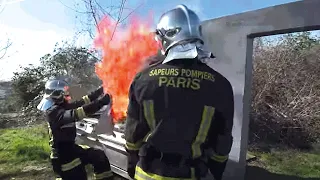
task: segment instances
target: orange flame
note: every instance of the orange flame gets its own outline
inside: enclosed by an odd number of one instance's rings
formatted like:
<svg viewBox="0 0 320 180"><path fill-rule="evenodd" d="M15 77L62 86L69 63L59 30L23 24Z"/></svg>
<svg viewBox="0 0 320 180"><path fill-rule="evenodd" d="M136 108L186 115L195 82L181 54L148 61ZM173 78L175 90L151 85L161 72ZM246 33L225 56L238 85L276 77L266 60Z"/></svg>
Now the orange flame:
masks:
<svg viewBox="0 0 320 180"><path fill-rule="evenodd" d="M102 50L103 54L103 58L101 62L96 64L96 73L103 82L104 91L112 95L112 107L111 112L115 123L119 122L125 118L129 101L128 94L131 82L136 74L142 67L145 62L146 58L157 53L158 47L153 34L149 32L149 24L142 21L137 18L131 19L129 24L127 27L119 29L117 26L117 32L114 32L114 27L116 27L117 23L113 21L108 17L105 17L99 24L99 32L94 43L95 47Z"/></svg>

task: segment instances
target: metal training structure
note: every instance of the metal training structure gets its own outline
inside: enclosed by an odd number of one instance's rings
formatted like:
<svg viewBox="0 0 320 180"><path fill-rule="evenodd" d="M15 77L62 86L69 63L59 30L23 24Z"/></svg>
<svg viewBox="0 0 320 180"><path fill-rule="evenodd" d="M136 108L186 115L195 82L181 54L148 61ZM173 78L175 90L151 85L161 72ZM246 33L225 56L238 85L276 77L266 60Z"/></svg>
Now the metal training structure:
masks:
<svg viewBox="0 0 320 180"><path fill-rule="evenodd" d="M253 11L223 17L205 21L202 24L202 31L207 48L212 51L216 57L209 65L226 77L231 83L234 89L235 107L234 126L233 130L234 142L226 170L224 174L224 180L235 180L244 179L245 175L247 147L248 143L249 120L249 116L251 100L252 58L253 48L253 39L257 37L296 32L316 30L320 30L320 0L304 0ZM125 141L123 138L123 125L116 125L114 131L115 136L109 135L98 135L94 132L98 124L98 118L87 118L81 122L77 123L78 134L76 142L103 149L108 157L112 165L112 170L116 173L130 180L126 172L126 166L127 156L124 147ZM77 91L78 94L85 95ZM213 179L208 177L205 179Z"/></svg>

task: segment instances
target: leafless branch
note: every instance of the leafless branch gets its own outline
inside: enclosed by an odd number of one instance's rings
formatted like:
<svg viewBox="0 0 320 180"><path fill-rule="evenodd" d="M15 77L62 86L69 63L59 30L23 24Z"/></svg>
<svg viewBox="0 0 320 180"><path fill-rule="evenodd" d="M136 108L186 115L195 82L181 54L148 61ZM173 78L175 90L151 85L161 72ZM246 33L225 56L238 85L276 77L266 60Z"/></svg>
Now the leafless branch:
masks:
<svg viewBox="0 0 320 180"><path fill-rule="evenodd" d="M4 58L6 56L8 48L12 45L12 41L11 43L10 39L6 39L8 40L4 43L6 44L2 46L4 47L0 47L0 60Z"/></svg>
<svg viewBox="0 0 320 180"><path fill-rule="evenodd" d="M115 25L114 29L112 33L111 39L109 40L112 40L114 36L115 30L116 32L117 27L120 22L122 16L123 10L123 8L126 2L126 0L121 0L121 3L119 13L118 18Z"/></svg>
<svg viewBox="0 0 320 180"><path fill-rule="evenodd" d="M139 8L144 4L142 2L141 4L136 7L137 8L131 9L131 11L132 12L128 13L128 15L121 19L122 20L118 23L123 23L123 21L124 21L130 16Z"/></svg>
<svg viewBox="0 0 320 180"><path fill-rule="evenodd" d="M62 5L71 10L77 13L83 14L87 14L91 12L86 11L82 11L76 10L76 9L69 6L64 3L60 0L58 0Z"/></svg>
<svg viewBox="0 0 320 180"><path fill-rule="evenodd" d="M107 1L108 6L104 6L97 0L83 0L76 2L74 8L67 5L60 0L61 5L62 4L69 9L76 12L76 20L80 25L81 29L76 31L81 32L87 32L92 39L94 38L94 31L96 28L99 33L100 29L98 27L99 21L105 16L107 16L114 20L116 24L114 28L112 38L116 32L117 28L120 24L124 23L127 18L132 15L133 12L142 5L142 4L134 8L130 7L126 7L127 0L115 1L110 1L112 0Z"/></svg>
<svg viewBox="0 0 320 180"><path fill-rule="evenodd" d="M111 13L107 11L95 0L94 0L95 2L95 3L100 10L104 15L108 15L110 17L114 20L116 19L111 15ZM109 7L113 9L114 8L119 8L117 7L110 6L112 7Z"/></svg>
<svg viewBox="0 0 320 180"><path fill-rule="evenodd" d="M93 8L92 0L88 0L89 5L89 9L91 10L90 14L91 12L92 18L93 18L95 23L95 27L99 27L98 26L98 23L96 11L94 7ZM97 28L98 30L99 32L100 30L101 29Z"/></svg>
<svg viewBox="0 0 320 180"><path fill-rule="evenodd" d="M0 4L0 15L4 10L6 5L5 4L3 5Z"/></svg>

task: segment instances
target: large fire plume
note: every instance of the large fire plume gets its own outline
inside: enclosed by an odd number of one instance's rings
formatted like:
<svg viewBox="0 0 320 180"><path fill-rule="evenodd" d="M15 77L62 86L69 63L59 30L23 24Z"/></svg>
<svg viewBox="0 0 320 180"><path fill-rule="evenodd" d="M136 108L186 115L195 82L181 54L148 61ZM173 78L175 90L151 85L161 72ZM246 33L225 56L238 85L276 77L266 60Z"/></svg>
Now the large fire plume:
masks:
<svg viewBox="0 0 320 180"><path fill-rule="evenodd" d="M102 61L96 64L95 70L97 75L103 82L104 91L112 95L112 108L111 112L115 123L119 122L125 118L129 101L128 96L130 85L137 72L141 70L145 62L146 58L157 53L158 47L153 35L150 31L150 24L148 21L144 21L136 17L131 19L126 27L118 27L115 32L115 28L118 24L109 17L105 17L99 24L99 32L94 42L95 48L102 50L103 56Z"/></svg>

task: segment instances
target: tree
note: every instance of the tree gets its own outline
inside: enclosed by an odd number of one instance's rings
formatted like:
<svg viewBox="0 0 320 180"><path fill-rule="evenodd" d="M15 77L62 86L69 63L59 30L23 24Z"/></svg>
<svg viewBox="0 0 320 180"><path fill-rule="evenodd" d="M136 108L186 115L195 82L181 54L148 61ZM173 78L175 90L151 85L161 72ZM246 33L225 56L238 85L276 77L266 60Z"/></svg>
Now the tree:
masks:
<svg viewBox="0 0 320 180"><path fill-rule="evenodd" d="M94 67L95 63L100 60L96 57L85 48L81 47L80 48L76 47L67 47L63 48L58 48L55 50L53 55L47 55L40 59L42 68L43 67L50 72L46 72L47 76L63 76L67 77L70 82L74 84L80 84L85 87L90 89L94 86L101 84L100 80L96 76Z"/></svg>
<svg viewBox="0 0 320 180"><path fill-rule="evenodd" d="M43 90L45 82L50 78L55 77L63 77L72 84L79 84L83 86L88 89L94 88L100 85L101 83L94 71L94 64L99 60L93 55L85 48L72 47L68 46L69 47L58 47L54 50L52 54L47 54L43 56L40 60L40 65L38 66L30 65L26 67L21 67L21 72L15 72L12 80L13 96L16 97L15 103L22 106L26 106L33 102L34 100L39 101L39 94L41 94Z"/></svg>
<svg viewBox="0 0 320 180"><path fill-rule="evenodd" d="M27 106L29 102L39 95L43 88L45 82L46 76L43 72L45 72L45 68L40 66L38 67L31 64L29 66L25 67L19 67L21 68L21 72L15 72L13 77L12 80L12 86L13 92L12 96L15 97L14 102L17 106L17 108L20 108L24 106Z"/></svg>

